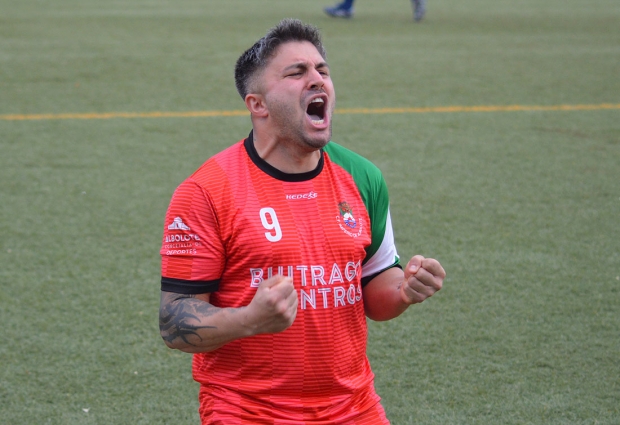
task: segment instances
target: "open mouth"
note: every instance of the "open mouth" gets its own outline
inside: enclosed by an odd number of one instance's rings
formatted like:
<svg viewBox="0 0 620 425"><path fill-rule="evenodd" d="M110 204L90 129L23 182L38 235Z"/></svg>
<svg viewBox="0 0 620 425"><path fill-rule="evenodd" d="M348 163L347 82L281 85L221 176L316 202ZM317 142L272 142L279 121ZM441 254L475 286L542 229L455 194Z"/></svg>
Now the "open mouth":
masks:
<svg viewBox="0 0 620 425"><path fill-rule="evenodd" d="M306 113L310 118L313 124L318 125L325 123L325 102L323 98L314 98L310 103L307 108Z"/></svg>

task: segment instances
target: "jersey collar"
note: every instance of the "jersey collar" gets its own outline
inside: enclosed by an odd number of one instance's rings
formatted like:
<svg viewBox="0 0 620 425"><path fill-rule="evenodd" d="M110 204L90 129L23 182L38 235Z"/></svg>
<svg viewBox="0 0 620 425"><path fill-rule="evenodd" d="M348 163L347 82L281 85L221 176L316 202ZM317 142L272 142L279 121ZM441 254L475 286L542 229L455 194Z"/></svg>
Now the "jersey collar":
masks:
<svg viewBox="0 0 620 425"><path fill-rule="evenodd" d="M244 141L244 146L248 155L252 161L257 167L270 176L281 181L292 182L298 182L310 180L314 178L320 174L324 165L324 153L322 148L320 151L320 158L316 168L312 171L300 173L286 173L279 170L269 164L259 156L254 145L253 134L253 129Z"/></svg>

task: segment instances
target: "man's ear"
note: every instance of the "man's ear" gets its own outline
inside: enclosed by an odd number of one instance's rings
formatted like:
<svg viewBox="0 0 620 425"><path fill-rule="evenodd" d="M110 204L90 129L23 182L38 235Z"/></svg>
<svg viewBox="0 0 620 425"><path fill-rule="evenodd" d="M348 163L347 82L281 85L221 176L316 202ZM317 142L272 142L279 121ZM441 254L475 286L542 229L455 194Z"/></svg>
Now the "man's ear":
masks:
<svg viewBox="0 0 620 425"><path fill-rule="evenodd" d="M246 107L253 116L265 118L268 114L268 109L261 94L251 93L245 96L245 101Z"/></svg>

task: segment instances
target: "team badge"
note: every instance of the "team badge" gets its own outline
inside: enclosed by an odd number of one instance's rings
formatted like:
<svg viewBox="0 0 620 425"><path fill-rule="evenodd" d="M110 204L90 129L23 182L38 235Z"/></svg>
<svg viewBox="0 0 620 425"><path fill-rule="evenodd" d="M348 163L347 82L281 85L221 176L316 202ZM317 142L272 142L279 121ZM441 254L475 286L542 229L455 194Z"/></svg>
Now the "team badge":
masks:
<svg viewBox="0 0 620 425"><path fill-rule="evenodd" d="M349 203L342 201L344 202L340 202L338 206L340 211L340 215L341 215L344 222L348 227L353 229L357 227L357 223L353 215L353 212L351 208L348 204Z"/></svg>
<svg viewBox="0 0 620 425"><path fill-rule="evenodd" d="M360 216L356 219L354 215L353 211L351 207L346 201L343 201L338 204L339 213L336 217L337 222L341 230L347 235L353 238L356 238L361 236L365 228L364 223L364 215Z"/></svg>

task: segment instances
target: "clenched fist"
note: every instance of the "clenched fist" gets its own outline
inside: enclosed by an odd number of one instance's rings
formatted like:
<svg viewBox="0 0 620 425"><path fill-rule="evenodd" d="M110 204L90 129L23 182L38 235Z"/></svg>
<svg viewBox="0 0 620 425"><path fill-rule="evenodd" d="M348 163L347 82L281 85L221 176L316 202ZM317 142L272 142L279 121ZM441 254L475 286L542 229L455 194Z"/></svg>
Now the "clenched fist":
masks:
<svg viewBox="0 0 620 425"><path fill-rule="evenodd" d="M269 333L275 333L283 331L290 327L294 321L296 316L298 303L298 296L293 284L292 278L276 275L262 282L258 288L254 297L248 307L247 314L251 324L256 327L254 330L256 334Z"/></svg>
<svg viewBox="0 0 620 425"><path fill-rule="evenodd" d="M420 255L415 255L408 263L404 270L404 281L400 288L400 294L403 301L407 304L412 304L419 303L430 297L442 288L443 283L446 273L443 268L437 260L430 258L426 258Z"/></svg>

